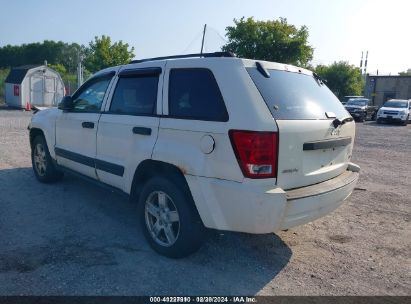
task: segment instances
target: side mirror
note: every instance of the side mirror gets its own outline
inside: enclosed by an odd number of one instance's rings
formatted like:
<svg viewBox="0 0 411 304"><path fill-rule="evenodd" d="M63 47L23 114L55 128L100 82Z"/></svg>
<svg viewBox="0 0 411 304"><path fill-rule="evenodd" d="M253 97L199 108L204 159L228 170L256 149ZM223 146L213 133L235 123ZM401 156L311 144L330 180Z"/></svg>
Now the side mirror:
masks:
<svg viewBox="0 0 411 304"><path fill-rule="evenodd" d="M58 109L60 109L64 111L69 111L73 109L74 107L74 105L73 100L71 96L64 96L60 103L58 105Z"/></svg>

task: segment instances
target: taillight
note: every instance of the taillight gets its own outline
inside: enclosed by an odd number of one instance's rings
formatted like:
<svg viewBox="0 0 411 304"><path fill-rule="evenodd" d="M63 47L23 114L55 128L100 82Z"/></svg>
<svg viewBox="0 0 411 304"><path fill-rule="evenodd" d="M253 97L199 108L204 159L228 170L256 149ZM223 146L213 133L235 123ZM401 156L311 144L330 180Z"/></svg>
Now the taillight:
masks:
<svg viewBox="0 0 411 304"><path fill-rule="evenodd" d="M278 133L274 132L241 131L241 130L230 130L229 134L232 145L242 171L245 177L252 178L271 178L277 176L278 140Z"/></svg>

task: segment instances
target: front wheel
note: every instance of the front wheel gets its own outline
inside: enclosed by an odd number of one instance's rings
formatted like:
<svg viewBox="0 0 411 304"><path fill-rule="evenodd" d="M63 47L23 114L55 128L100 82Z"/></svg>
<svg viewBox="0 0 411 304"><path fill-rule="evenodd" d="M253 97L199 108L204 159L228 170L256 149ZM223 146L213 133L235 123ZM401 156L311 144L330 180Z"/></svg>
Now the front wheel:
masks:
<svg viewBox="0 0 411 304"><path fill-rule="evenodd" d="M403 123L404 126L407 126L409 119L409 114L406 119Z"/></svg>
<svg viewBox="0 0 411 304"><path fill-rule="evenodd" d="M205 234L205 229L200 218L190 194L184 185L172 182L165 178L161 177L154 177L145 184L142 190L139 201L139 214L144 234L151 247L157 252L162 255L173 258L181 258L191 254L198 250L203 242Z"/></svg>
<svg viewBox="0 0 411 304"><path fill-rule="evenodd" d="M59 180L63 177L63 173L57 170L54 165L48 149L47 144L43 136L37 136L33 139L31 157L32 161L32 165L36 178L41 182L45 183L49 183L54 182Z"/></svg>

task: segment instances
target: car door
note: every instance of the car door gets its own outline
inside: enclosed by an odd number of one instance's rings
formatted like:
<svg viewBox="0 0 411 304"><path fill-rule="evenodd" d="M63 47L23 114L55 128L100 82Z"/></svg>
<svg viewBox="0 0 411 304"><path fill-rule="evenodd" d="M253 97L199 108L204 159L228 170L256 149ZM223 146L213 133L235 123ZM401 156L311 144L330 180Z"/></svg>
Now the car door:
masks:
<svg viewBox="0 0 411 304"><path fill-rule="evenodd" d="M101 114L101 109L111 81L115 73L113 72L100 75L89 80L73 95L74 109L69 111L63 111L56 121L56 141L55 150L57 163L62 166L92 178L96 178L95 164L96 148L96 137L98 121Z"/></svg>
<svg viewBox="0 0 411 304"><path fill-rule="evenodd" d="M106 107L99 121L97 136L97 151L96 164L98 179L102 182L120 189L128 193L137 167L143 160L150 159L157 138L159 123L158 114L161 114L162 100L162 72L165 66L165 62L156 62L154 66L149 64L142 64L128 65L120 70Z"/></svg>

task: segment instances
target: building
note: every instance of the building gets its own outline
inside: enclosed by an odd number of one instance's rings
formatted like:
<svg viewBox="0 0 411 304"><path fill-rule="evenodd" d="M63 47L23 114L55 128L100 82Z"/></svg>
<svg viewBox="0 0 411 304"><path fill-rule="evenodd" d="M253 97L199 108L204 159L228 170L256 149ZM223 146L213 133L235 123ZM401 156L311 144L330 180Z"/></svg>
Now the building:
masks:
<svg viewBox="0 0 411 304"><path fill-rule="evenodd" d="M382 106L384 102L390 99L396 98L397 99L411 99L411 76L387 76L367 75L367 78L365 90L365 97L369 98L372 101L373 105Z"/></svg>
<svg viewBox="0 0 411 304"><path fill-rule="evenodd" d="M12 69L5 80L5 100L8 105L12 107L26 108L28 103L35 106L55 106L61 100L64 95L64 84L59 74L45 65L27 65Z"/></svg>

